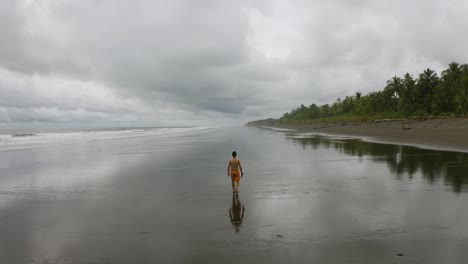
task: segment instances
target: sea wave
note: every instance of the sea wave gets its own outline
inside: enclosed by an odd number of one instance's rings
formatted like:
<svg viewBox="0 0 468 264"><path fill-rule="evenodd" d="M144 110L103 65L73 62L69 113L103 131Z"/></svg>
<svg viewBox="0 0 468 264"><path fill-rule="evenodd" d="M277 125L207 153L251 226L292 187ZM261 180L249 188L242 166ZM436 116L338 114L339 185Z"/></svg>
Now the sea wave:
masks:
<svg viewBox="0 0 468 264"><path fill-rule="evenodd" d="M268 129L270 130L282 132L295 131L296 129L280 128L276 127L262 126L261 127L261 128Z"/></svg>
<svg viewBox="0 0 468 264"><path fill-rule="evenodd" d="M17 134L11 134L12 137L25 137L36 136L36 134L32 133L19 133Z"/></svg>
<svg viewBox="0 0 468 264"><path fill-rule="evenodd" d="M200 131L217 129L217 127L174 127L172 128L130 128L106 130L91 130L70 132L44 133L19 133L7 135L0 135L0 151L5 151L27 149L41 147L83 143L100 140L118 139L138 137L144 137L175 134L195 132Z"/></svg>

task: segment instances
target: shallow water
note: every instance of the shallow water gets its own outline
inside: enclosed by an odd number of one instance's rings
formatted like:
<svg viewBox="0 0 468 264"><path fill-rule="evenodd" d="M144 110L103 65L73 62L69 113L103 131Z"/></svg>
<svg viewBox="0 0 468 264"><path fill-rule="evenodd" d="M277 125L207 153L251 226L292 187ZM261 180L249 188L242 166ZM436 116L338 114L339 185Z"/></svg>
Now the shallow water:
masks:
<svg viewBox="0 0 468 264"><path fill-rule="evenodd" d="M467 192L468 176L468 154L429 150L403 146L362 142L356 139L295 134L290 131L273 131L255 128L235 128L193 131L182 134L117 139L0 153L0 263L286 263L468 263L468 227ZM233 197L226 169L231 150L237 150L245 171L238 196Z"/></svg>

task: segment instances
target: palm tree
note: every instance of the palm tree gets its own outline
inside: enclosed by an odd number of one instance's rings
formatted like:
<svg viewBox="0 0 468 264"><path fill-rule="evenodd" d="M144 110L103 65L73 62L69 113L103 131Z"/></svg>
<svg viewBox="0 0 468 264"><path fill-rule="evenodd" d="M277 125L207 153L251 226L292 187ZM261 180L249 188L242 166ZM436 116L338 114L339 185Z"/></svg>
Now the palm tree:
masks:
<svg viewBox="0 0 468 264"><path fill-rule="evenodd" d="M361 98L362 94L362 93L358 91L358 92L355 93L355 97L357 101L358 100Z"/></svg>
<svg viewBox="0 0 468 264"><path fill-rule="evenodd" d="M416 82L412 76L408 73L406 73L403 78L402 83L402 87L400 90L400 94L398 108L400 111L407 115L409 115L415 112L416 110L415 104L417 96L416 93Z"/></svg>
<svg viewBox="0 0 468 264"><path fill-rule="evenodd" d="M397 110L398 100L402 91L402 81L400 77L395 76L391 78L393 79L387 81L387 85L384 89L383 94L385 104L386 112L390 112L395 111Z"/></svg>
<svg viewBox="0 0 468 264"><path fill-rule="evenodd" d="M462 89L461 81L462 69L458 63L452 62L447 70L443 71L442 74L441 81L437 87L436 95L435 96L434 101L438 111L443 113L447 113L454 112L458 107L456 104L455 97Z"/></svg>
<svg viewBox="0 0 468 264"><path fill-rule="evenodd" d="M419 109L427 112L428 113L432 113L432 102L435 88L437 85L439 80L436 73L432 70L428 68L424 72L419 75L419 79L417 84L419 96L418 105L419 103Z"/></svg>
<svg viewBox="0 0 468 264"><path fill-rule="evenodd" d="M389 94L392 98L397 98L400 96L402 88L402 81L400 77L395 76L391 78L393 79L387 81L387 85L384 90L388 90Z"/></svg>

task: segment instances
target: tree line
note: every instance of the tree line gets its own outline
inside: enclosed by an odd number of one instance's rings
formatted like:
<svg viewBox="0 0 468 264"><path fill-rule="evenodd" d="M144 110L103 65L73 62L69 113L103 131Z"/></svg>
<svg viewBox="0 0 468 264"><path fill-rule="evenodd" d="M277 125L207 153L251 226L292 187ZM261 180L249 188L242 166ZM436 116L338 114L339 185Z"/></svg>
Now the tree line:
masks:
<svg viewBox="0 0 468 264"><path fill-rule="evenodd" d="M415 77L408 73L401 77L395 76L390 79L383 90L370 92L365 95L358 91L352 96L347 96L343 99L339 98L334 103L321 105L312 104L308 106L302 105L295 109L286 113L279 119L273 119L261 120L249 123L265 125L273 123L296 123L318 120L343 119L366 120L384 118L419 117L457 115L466 115L468 111L468 64L460 64L452 62L439 76L436 72L428 68Z"/></svg>

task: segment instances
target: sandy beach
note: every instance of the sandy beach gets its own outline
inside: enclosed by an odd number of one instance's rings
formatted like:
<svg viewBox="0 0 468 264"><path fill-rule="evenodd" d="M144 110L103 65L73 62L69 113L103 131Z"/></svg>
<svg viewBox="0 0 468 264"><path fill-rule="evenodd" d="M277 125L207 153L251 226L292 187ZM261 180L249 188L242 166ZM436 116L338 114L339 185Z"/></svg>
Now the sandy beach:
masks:
<svg viewBox="0 0 468 264"><path fill-rule="evenodd" d="M288 124L278 125L275 127L294 129L300 132L323 133L337 135L344 135L360 137L368 141L372 141L417 146L426 148L450 150L468 152L468 118L435 118L433 119L409 119L383 120L361 123L338 122L328 123L302 124Z"/></svg>
<svg viewBox="0 0 468 264"><path fill-rule="evenodd" d="M120 132L118 139L113 132L98 131L81 135L88 140L84 142L73 137L63 145L51 144L20 150L0 151L0 263L68 264L187 263L364 263L467 263L468 223L468 172L467 153L426 149L398 145L373 143L347 137L308 135L247 127L234 128L192 129L159 134L155 131ZM230 180L225 171L232 150L237 151L244 170L238 195L233 195ZM330 131L340 132L351 125L335 126L329 128L317 129L320 133ZM400 133L418 131L415 127ZM370 130L373 126L367 125L360 128ZM11 139L24 141L28 137ZM109 136L104 141L101 134Z"/></svg>

